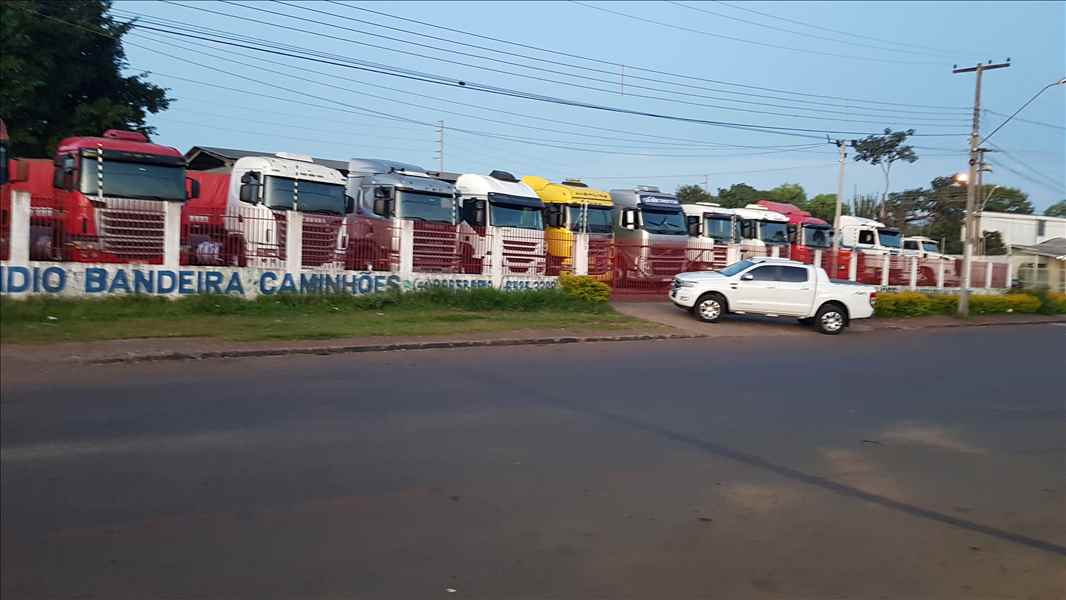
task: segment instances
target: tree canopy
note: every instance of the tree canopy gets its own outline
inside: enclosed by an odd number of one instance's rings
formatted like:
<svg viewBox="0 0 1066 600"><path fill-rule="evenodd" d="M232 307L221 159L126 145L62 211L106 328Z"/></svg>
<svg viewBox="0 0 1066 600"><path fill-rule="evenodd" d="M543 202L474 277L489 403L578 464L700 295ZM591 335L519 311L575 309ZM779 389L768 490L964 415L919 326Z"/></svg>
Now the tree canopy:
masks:
<svg viewBox="0 0 1066 600"><path fill-rule="evenodd" d="M803 187L797 183L784 183L774 188L767 193L769 199L780 202L790 203L802 209L807 205L807 195Z"/></svg>
<svg viewBox="0 0 1066 600"><path fill-rule="evenodd" d="M871 135L852 143L855 150L854 160L861 162L866 162L880 167L884 176L884 187L882 195L881 217L888 207L886 203L890 186L890 174L893 164L900 161L911 163L917 161L918 157L912 146L906 144L906 139L914 134L914 130L896 131L886 128L883 135Z"/></svg>
<svg viewBox="0 0 1066 600"><path fill-rule="evenodd" d="M765 191L761 191L745 183L732 184L728 189L718 188L718 201L723 207L734 208L740 208L761 199L769 197L769 193Z"/></svg>
<svg viewBox="0 0 1066 600"><path fill-rule="evenodd" d="M677 188L676 194L680 203L684 204L688 204L700 202L716 202L715 198L701 187L697 185L683 185Z"/></svg>
<svg viewBox="0 0 1066 600"><path fill-rule="evenodd" d="M811 213L814 217L822 219L831 224L834 222L835 216L836 194L817 194L807 203L806 210ZM841 214L849 214L848 206L846 202L842 202Z"/></svg>
<svg viewBox="0 0 1066 600"><path fill-rule="evenodd" d="M150 134L155 132L145 122L146 114L165 110L171 101L164 89L145 80L146 73L126 77L122 72L127 63L120 39L132 25L115 21L109 14L111 0L4 0L0 5L0 113L8 125L12 154L26 156L49 156L63 137L75 135L97 135L109 128L135 130Z"/></svg>
<svg viewBox="0 0 1066 600"><path fill-rule="evenodd" d="M1063 200L1049 206L1044 212L1045 216L1066 218L1066 200Z"/></svg>

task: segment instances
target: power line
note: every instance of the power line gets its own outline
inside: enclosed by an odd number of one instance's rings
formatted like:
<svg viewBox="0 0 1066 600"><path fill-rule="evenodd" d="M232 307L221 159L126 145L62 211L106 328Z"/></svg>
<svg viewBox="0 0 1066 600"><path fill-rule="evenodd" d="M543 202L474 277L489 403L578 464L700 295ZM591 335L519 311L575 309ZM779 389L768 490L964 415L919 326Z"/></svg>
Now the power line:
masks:
<svg viewBox="0 0 1066 600"><path fill-rule="evenodd" d="M711 37L776 49L853 60L859 60L886 63L917 65L925 65L938 64L930 61L906 61L895 59L890 59L856 56L785 46L730 36L668 23L594 5L578 0L569 0L574 3L592 9L620 16L642 22L649 23L673 29Z"/></svg>
<svg viewBox="0 0 1066 600"><path fill-rule="evenodd" d="M775 112L750 108L719 105L648 94L629 92L630 96L704 108L791 118L866 124L905 123L935 125L953 122L958 123L958 119L930 117L894 119L881 115L867 115L878 120L856 119L805 114ZM504 64L509 66L550 73L557 75L613 85L614 81L563 72L435 46L343 26L315 19L310 19L257 6L254 11L333 28L420 47ZM517 75L512 71L484 66L381 45L348 39L253 18L167 0L163 0L168 3L185 8L322 37L344 41L373 48L510 76ZM526 78L614 95L616 90L532 75L522 75ZM742 101L696 93L631 84L631 88L657 91L675 95L735 102ZM343 18L343 16L312 8L278 2L302 10ZM744 102L745 105L766 105L793 109L797 107L757 102ZM865 115L824 109L806 109L822 112L860 116ZM219 0L225 3L248 9L245 5L229 0Z"/></svg>
<svg viewBox="0 0 1066 600"><path fill-rule="evenodd" d="M815 29L838 34L890 44L904 44L916 48L924 48L942 54L950 54L950 51L928 46L923 46L909 42L900 42L896 40L891 40L840 30L833 29L801 21L791 19L768 13L755 10L744 6L732 4L719 0L712 0L719 4L731 8L755 14L790 23L808 27Z"/></svg>
<svg viewBox="0 0 1066 600"><path fill-rule="evenodd" d="M616 176L584 176L583 179L596 180L619 180L642 179L679 179L720 175L750 174L793 170L811 168L832 166L836 164L835 162L829 162L778 168L746 170L709 172L694 174L658 175L638 175Z"/></svg>
<svg viewBox="0 0 1066 600"><path fill-rule="evenodd" d="M796 35L835 43L875 49L883 51L930 56L946 56L948 53L934 53L898 48L894 48L838 39L784 28L737 17L671 0L664 0L669 3L686 9L769 29Z"/></svg>
<svg viewBox="0 0 1066 600"><path fill-rule="evenodd" d="M1011 153L994 144L988 144L1005 159L1011 162L1017 167L1023 169L1034 177L1044 180L1046 184L1053 184L1058 189L1066 188L1066 183L1053 177L1043 173L1035 169L1027 162L1014 157ZM999 163L999 167L1009 168L1005 165ZM998 161L994 158L992 163L997 165Z"/></svg>
<svg viewBox="0 0 1066 600"><path fill-rule="evenodd" d="M608 106L486 85L433 74L423 74L411 75L412 71L401 72L396 68L383 65L379 67L370 67L348 64L268 49L259 46L243 44L186 33L180 34L167 30L148 26L139 27L164 33L241 47L254 50L359 70L452 87L460 87L480 92L601 111L713 126L815 139L821 139L820 136L806 135L810 133L828 133L852 135L871 135L866 132L845 131L821 129L786 127L692 118L646 111ZM960 133L915 134L915 135L937 137L963 135ZM287 27L267 22L261 22L283 28ZM328 37L336 37L325 34L318 34Z"/></svg>
<svg viewBox="0 0 1066 600"><path fill-rule="evenodd" d="M1019 117L1015 117L1014 120L1020 122L1051 128L1062 131L1066 131L1066 127L1060 125L1027 119ZM982 109L983 112L1003 117L1008 117L1009 115L988 109Z"/></svg>
<svg viewBox="0 0 1066 600"><path fill-rule="evenodd" d="M1058 85L1066 85L1066 78L1064 78L1045 86L1038 91L1001 123L990 133L983 138L979 143L984 143L1008 123L1018 114L1033 102L1048 89Z"/></svg>
<svg viewBox="0 0 1066 600"><path fill-rule="evenodd" d="M965 107L906 103L863 99L833 95L818 94L740 83L666 71L652 68L620 63L616 61L606 60L518 42L459 29L344 3L337 0L325 0L328 2L351 9L459 34L554 55L578 59L600 64L683 79L760 91L794 95L803 97L845 101L851 103L877 104L887 106L941 109L927 114L941 114L945 111L969 113L969 108ZM752 96L803 102L798 99L788 99L771 96L764 96L748 92ZM826 103L824 105L851 108L850 104L837 104ZM912 112L916 114L923 111L901 111L898 112Z"/></svg>
<svg viewBox="0 0 1066 600"><path fill-rule="evenodd" d="M1057 193L1066 193L1066 187L1057 183L1052 185L1048 182L1043 181L1011 168L1005 164L994 162L992 164L996 165L1023 179L1041 187L1055 191Z"/></svg>

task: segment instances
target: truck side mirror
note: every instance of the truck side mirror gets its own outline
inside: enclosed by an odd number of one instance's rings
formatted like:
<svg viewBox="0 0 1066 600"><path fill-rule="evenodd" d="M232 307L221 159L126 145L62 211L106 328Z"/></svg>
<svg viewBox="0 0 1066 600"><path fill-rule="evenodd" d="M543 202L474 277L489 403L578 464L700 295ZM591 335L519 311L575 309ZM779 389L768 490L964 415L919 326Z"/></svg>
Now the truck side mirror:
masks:
<svg viewBox="0 0 1066 600"><path fill-rule="evenodd" d="M378 196L374 198L373 212L378 215L383 217L387 217L391 216L392 210L391 203L391 199L386 197Z"/></svg>
<svg viewBox="0 0 1066 600"><path fill-rule="evenodd" d="M479 200L475 202L474 213L474 221L473 225L478 226L485 226L486 222L486 207L484 201Z"/></svg>
<svg viewBox="0 0 1066 600"><path fill-rule="evenodd" d="M624 209L621 215L621 227L630 230L635 230L637 227L637 214L635 209Z"/></svg>
<svg viewBox="0 0 1066 600"><path fill-rule="evenodd" d="M259 184L255 183L242 183L239 192L239 198L241 202L252 204L258 203L259 189Z"/></svg>
<svg viewBox="0 0 1066 600"><path fill-rule="evenodd" d="M13 162L14 164L14 169L10 171L8 180L10 183L28 181L29 177L29 163L24 160L15 159Z"/></svg>
<svg viewBox="0 0 1066 600"><path fill-rule="evenodd" d="M355 201L353 197L346 194L345 197L345 213L348 214L354 212L355 206Z"/></svg>
<svg viewBox="0 0 1066 600"><path fill-rule="evenodd" d="M686 220L687 221L688 233L691 236L699 236L699 216L688 216Z"/></svg>
<svg viewBox="0 0 1066 600"><path fill-rule="evenodd" d="M189 200L198 198L200 194L200 183L199 181L189 177L186 177L186 198Z"/></svg>

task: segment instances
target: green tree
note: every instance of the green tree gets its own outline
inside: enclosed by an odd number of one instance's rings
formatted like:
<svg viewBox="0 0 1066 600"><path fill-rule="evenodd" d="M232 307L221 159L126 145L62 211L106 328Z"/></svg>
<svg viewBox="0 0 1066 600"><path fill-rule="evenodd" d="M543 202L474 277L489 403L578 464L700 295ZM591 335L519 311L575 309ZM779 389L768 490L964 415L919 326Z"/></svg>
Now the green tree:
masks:
<svg viewBox="0 0 1066 600"><path fill-rule="evenodd" d="M953 176L935 177L928 189L921 190L921 194L914 199L913 212L925 221L924 231L927 236L944 242L943 252L951 254L958 254L962 253L961 232L965 212L966 196L966 187L958 185Z"/></svg>
<svg viewBox="0 0 1066 600"><path fill-rule="evenodd" d="M880 218L881 204L876 195L862 194L852 199L850 213L856 216L873 219Z"/></svg>
<svg viewBox="0 0 1066 600"><path fill-rule="evenodd" d="M1066 218L1066 200L1063 200L1049 206L1043 213L1045 216Z"/></svg>
<svg viewBox="0 0 1066 600"><path fill-rule="evenodd" d="M734 208L739 208L768 197L769 193L765 191L760 191L745 183L732 184L728 189L718 188L718 201L723 207Z"/></svg>
<svg viewBox="0 0 1066 600"><path fill-rule="evenodd" d="M131 23L121 23L109 16L110 0L4 0L0 5L0 103L0 110L9 128L12 154L27 156L48 156L63 137L74 135L98 135L107 128L138 130L147 134L155 133L145 122L146 113L156 113L167 108L171 100L163 89L145 80L146 73L127 76L122 73L127 64L121 38L131 27Z"/></svg>
<svg viewBox="0 0 1066 600"><path fill-rule="evenodd" d="M697 185L682 185L676 190L676 195L680 203L684 204L688 204L700 202L716 202L715 198L701 187Z"/></svg>
<svg viewBox="0 0 1066 600"><path fill-rule="evenodd" d="M992 187L988 186L982 186L984 189L979 197L987 198L983 210L991 212L1001 212L1019 214L1033 214L1034 209L1026 193L1017 188L1001 186Z"/></svg>
<svg viewBox="0 0 1066 600"><path fill-rule="evenodd" d="M835 218L836 194L819 194L810 199L806 208L813 216L824 220L832 224ZM848 206L846 202L842 202L841 210L841 214L849 214Z"/></svg>
<svg viewBox="0 0 1066 600"><path fill-rule="evenodd" d="M807 204L807 196L803 187L797 183L785 183L774 188L767 193L771 200L792 204L801 209L805 209Z"/></svg>
<svg viewBox="0 0 1066 600"><path fill-rule="evenodd" d="M984 255L1005 255L1007 250L999 231L982 231L983 241L981 252Z"/></svg>
<svg viewBox="0 0 1066 600"><path fill-rule="evenodd" d="M885 184L881 197L882 211L888 207L886 203L890 186L890 173L894 163L900 161L912 163L919 159L912 146L905 144L907 138L914 134L914 130L896 131L886 128L883 135L871 135L853 143L855 150L854 160L879 166L883 172Z"/></svg>

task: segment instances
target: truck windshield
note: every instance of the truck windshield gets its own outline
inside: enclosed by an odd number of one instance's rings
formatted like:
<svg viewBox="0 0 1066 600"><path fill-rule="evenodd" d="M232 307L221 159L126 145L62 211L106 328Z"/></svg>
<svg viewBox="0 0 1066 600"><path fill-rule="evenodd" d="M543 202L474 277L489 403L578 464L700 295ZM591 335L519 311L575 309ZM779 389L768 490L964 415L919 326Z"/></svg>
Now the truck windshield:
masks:
<svg viewBox="0 0 1066 600"><path fill-rule="evenodd" d="M491 203L491 225L497 227L508 227L539 230L543 229L541 209L538 207Z"/></svg>
<svg viewBox="0 0 1066 600"><path fill-rule="evenodd" d="M451 196L405 191L401 190L398 194L400 208L399 213L403 218L410 219L454 224L456 216L455 199Z"/></svg>
<svg viewBox="0 0 1066 600"><path fill-rule="evenodd" d="M642 208L641 212L644 224L643 229L649 233L671 235L688 235L684 214L680 211L667 211Z"/></svg>
<svg viewBox="0 0 1066 600"><path fill-rule="evenodd" d="M705 217L705 236L718 241L732 242L734 233L734 226L731 217Z"/></svg>
<svg viewBox="0 0 1066 600"><path fill-rule="evenodd" d="M823 248L827 248L831 246L832 234L831 228L823 227L804 226L803 231L803 245L808 247Z"/></svg>
<svg viewBox="0 0 1066 600"><path fill-rule="evenodd" d="M936 242L924 241L922 243L922 249L927 252L935 253L939 253L938 245Z"/></svg>
<svg viewBox="0 0 1066 600"><path fill-rule="evenodd" d="M725 267L719 270L720 273L727 276L731 276L741 272L755 264L748 260L743 260Z"/></svg>
<svg viewBox="0 0 1066 600"><path fill-rule="evenodd" d="M104 160L102 172L103 176L103 191L105 196L155 200L182 201L186 200L184 167L179 166L161 165L131 162ZM97 158L83 158L81 164L80 191L87 195L97 195L99 176Z"/></svg>
<svg viewBox="0 0 1066 600"><path fill-rule="evenodd" d="M298 188L298 208L300 212L315 212L335 214L344 214L346 202L345 197L345 187L341 184L329 184L310 181L300 180L297 187L295 179L273 176L265 177L264 203L268 208L286 210L293 208L293 201Z"/></svg>
<svg viewBox="0 0 1066 600"><path fill-rule="evenodd" d="M612 214L611 209L603 207L587 207L588 220L587 229L587 233L612 233ZM568 217L571 231L580 232L584 230L583 215L586 212L583 206L568 206L569 213Z"/></svg>
<svg viewBox="0 0 1066 600"><path fill-rule="evenodd" d="M878 232L881 245L885 247L898 249L901 248L902 238L901 232L897 230L885 229L880 229Z"/></svg>
<svg viewBox="0 0 1066 600"><path fill-rule="evenodd" d="M764 221L759 223L760 231L760 238L763 242L773 244L788 244L788 234L787 223L781 222L770 222Z"/></svg>

